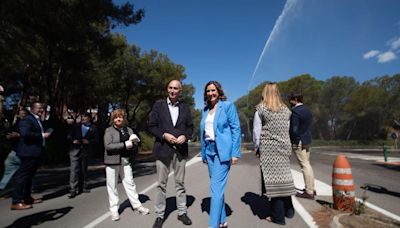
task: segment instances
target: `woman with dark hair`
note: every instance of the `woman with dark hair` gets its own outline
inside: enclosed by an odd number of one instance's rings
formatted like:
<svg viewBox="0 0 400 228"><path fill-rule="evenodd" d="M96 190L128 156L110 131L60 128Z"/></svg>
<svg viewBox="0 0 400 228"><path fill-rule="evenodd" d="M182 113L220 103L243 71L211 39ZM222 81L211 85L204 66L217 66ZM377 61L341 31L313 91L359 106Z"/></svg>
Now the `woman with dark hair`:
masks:
<svg viewBox="0 0 400 228"><path fill-rule="evenodd" d="M267 83L264 88L262 94L263 99L256 107L255 119L260 119L254 122L254 129L260 129L254 132L260 132L260 135L255 135L255 142L260 152L260 160L263 180L267 197L271 200L271 216L266 218L268 221L283 225L285 224L285 216L291 219L294 215L294 209L292 204L291 195L295 195L296 193L290 166L290 157L292 152L289 134L289 127L291 112L282 100L276 83Z"/></svg>
<svg viewBox="0 0 400 228"><path fill-rule="evenodd" d="M226 97L220 83L215 81L211 81L206 84L204 92L204 98L205 106L202 113L202 119L200 125L200 131L202 150L202 159L204 163L208 164L210 183L211 198L210 211L209 227L215 228L222 227L227 227L224 196L225 189L231 164L237 164L240 156L240 136L241 134L239 118L234 104L226 101Z"/></svg>
<svg viewBox="0 0 400 228"><path fill-rule="evenodd" d="M132 168L130 162L131 153L134 148L140 140L137 135L133 133L133 130L125 125L124 112L122 109L116 109L111 113L112 125L105 130L104 141L105 152L104 157L104 162L106 166L106 183L110 206L111 218L114 221L119 220L118 205L119 201L117 188L116 187L120 176L127 195L133 209L143 215L149 214L149 209L142 206L142 205L138 198L138 194L136 190L136 185L133 178Z"/></svg>

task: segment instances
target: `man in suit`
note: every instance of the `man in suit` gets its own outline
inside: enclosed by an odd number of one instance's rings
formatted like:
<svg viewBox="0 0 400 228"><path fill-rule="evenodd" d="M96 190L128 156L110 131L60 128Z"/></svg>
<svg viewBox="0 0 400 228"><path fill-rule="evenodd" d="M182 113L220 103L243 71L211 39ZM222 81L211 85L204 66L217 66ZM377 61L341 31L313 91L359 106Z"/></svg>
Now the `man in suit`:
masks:
<svg viewBox="0 0 400 228"><path fill-rule="evenodd" d="M305 186L303 193L297 193L295 196L308 199L314 199L315 195L314 182L314 175L312 167L310 163L310 147L312 139L311 130L312 118L312 114L308 107L303 104L303 97L301 93L292 93L290 96L289 101L292 107L292 112L290 124L290 136L292 144L292 149L296 156L303 173L304 178Z"/></svg>
<svg viewBox="0 0 400 228"><path fill-rule="evenodd" d="M179 101L179 95L182 88L181 83L177 80L171 80L167 86L168 98L159 100L154 104L149 117L149 131L155 137L155 141L153 149L153 154L157 157L156 164L158 179L157 194L155 202L155 211L157 218L152 228L161 228L163 223L166 204L166 193L168 177L171 163L175 173L176 199L176 203L178 210L178 219L185 225L193 224L187 214L186 197L186 192L184 184L185 165L188 155L188 145L187 141L191 138L193 127L192 117L189 107L185 104Z"/></svg>
<svg viewBox="0 0 400 228"><path fill-rule="evenodd" d="M70 191L69 198L73 198L80 192L88 193L90 191L87 186L87 172L88 166L87 162L89 154L91 154L94 146L98 143L99 139L98 131L96 126L91 123L91 113L84 113L81 118L81 122L73 126L67 138L70 143L70 149L69 153L70 159Z"/></svg>
<svg viewBox="0 0 400 228"><path fill-rule="evenodd" d="M20 121L19 128L20 137L16 152L21 161L21 164L15 175L15 184L12 196L12 201L11 210L20 210L32 208L32 204L41 202L41 200L32 198L31 193L32 180L39 165L41 153L45 144L45 140L50 136L50 132L45 132L40 118L43 113L43 108L42 104L38 102L32 103L30 113L25 118Z"/></svg>

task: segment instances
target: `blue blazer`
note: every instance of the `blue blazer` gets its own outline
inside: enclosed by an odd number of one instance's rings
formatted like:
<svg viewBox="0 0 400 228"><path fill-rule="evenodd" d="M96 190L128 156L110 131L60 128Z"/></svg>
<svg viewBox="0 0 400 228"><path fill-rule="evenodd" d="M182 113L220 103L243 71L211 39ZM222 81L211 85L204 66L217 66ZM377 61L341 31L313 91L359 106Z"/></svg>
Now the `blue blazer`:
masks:
<svg viewBox="0 0 400 228"><path fill-rule="evenodd" d="M232 157L240 157L240 146L241 134L240 123L236 109L232 102L223 101L219 101L217 105L217 109L215 113L214 122L214 126L215 140L218 152L221 162L230 161ZM200 123L200 136L202 148L202 157L203 161L206 160L206 156L204 136L205 120L209 112L209 108L208 106L203 109L201 122Z"/></svg>
<svg viewBox="0 0 400 228"><path fill-rule="evenodd" d="M43 139L41 129L36 119L32 114L28 114L26 117L19 122L20 137L16 153L20 157L40 157L41 152L43 147Z"/></svg>
<svg viewBox="0 0 400 228"><path fill-rule="evenodd" d="M301 140L302 144L303 145L310 145L312 140L311 128L312 120L312 115L311 111L307 107L303 105L299 105L299 106L293 108L290 123L290 136L292 144L294 144L298 145Z"/></svg>

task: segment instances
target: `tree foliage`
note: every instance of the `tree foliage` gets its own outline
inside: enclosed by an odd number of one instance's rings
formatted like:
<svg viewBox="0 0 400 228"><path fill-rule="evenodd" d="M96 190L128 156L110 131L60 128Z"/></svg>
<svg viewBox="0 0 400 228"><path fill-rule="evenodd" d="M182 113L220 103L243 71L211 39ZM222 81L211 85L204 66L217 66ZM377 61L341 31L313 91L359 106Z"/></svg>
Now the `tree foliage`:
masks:
<svg viewBox="0 0 400 228"><path fill-rule="evenodd" d="M287 102L288 95L292 92L301 92L304 96L304 103L309 106L314 115L312 132L315 139L346 140L352 139L358 140L386 139L388 130L395 120L400 121L400 109L397 107L400 102L400 75L398 74L391 76L381 76L365 82L361 84L352 77L346 76L334 76L324 81L319 81L310 75L304 74L278 83L281 93L283 99ZM265 83L264 82L236 101L242 126L242 131L247 133L247 140L251 140L251 131L255 105L260 101L261 93Z"/></svg>

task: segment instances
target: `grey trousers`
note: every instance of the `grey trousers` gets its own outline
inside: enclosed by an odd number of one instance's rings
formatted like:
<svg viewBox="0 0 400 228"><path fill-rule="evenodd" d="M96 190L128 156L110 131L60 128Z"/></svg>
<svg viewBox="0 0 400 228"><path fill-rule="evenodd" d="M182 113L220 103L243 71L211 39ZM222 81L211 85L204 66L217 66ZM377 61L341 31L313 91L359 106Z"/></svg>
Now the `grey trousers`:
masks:
<svg viewBox="0 0 400 228"><path fill-rule="evenodd" d="M69 179L70 185L70 192L78 192L79 190L86 189L87 187L86 179L87 175L88 166L87 161L87 156L85 152L85 151L80 150L76 149L77 150L71 150L69 156L70 154L70 181Z"/></svg>
<svg viewBox="0 0 400 228"><path fill-rule="evenodd" d="M166 206L166 195L168 178L171 164L174 171L175 184L176 194L176 203L178 211L178 215L181 215L187 212L186 199L186 191L184 186L185 168L187 157L182 155L179 153L174 153L173 156L167 157L161 157L157 158L156 163L157 172L158 176L158 184L156 189L157 193L156 192L155 209L155 213L157 217L164 218L164 214Z"/></svg>

